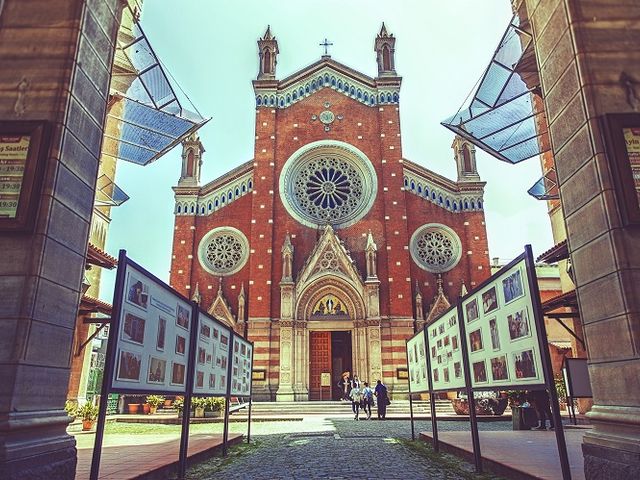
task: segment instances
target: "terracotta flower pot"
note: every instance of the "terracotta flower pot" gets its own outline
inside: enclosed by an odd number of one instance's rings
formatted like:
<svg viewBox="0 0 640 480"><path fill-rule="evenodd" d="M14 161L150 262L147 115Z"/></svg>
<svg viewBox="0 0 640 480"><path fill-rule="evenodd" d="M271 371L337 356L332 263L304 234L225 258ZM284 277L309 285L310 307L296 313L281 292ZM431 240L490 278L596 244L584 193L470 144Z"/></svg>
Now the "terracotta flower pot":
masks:
<svg viewBox="0 0 640 480"><path fill-rule="evenodd" d="M155 414L157 411L158 406L156 405L150 405L150 414Z"/></svg>
<svg viewBox="0 0 640 480"><path fill-rule="evenodd" d="M82 430L84 431L88 431L92 429L94 422L94 420L83 420L82 425Z"/></svg>
<svg viewBox="0 0 640 480"><path fill-rule="evenodd" d="M138 414L140 409L141 404L128 404L128 413L131 414Z"/></svg>
<svg viewBox="0 0 640 480"><path fill-rule="evenodd" d="M164 402L164 408L170 408L172 405L172 400L168 399L165 399Z"/></svg>
<svg viewBox="0 0 640 480"><path fill-rule="evenodd" d="M147 403L143 403L145 404L142 404L143 409L143 413L146 415L150 414L150 405Z"/></svg>

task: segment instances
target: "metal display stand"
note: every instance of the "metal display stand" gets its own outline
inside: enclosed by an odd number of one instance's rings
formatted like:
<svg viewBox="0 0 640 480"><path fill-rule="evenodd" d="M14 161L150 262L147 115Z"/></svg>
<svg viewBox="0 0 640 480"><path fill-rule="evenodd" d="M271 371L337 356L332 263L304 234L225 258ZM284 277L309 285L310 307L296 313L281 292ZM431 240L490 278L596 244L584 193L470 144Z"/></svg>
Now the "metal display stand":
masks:
<svg viewBox="0 0 640 480"><path fill-rule="evenodd" d="M90 480L98 480L105 426L108 397L110 393L122 393L184 395L184 403L181 429L178 474L178 479L184 479L187 465L189 437L190 413L194 388L195 366L201 319L201 313L197 304L191 301L126 256L126 250L119 250L118 267L114 292L113 312L109 334L96 430L96 434L92 456ZM120 320L122 313L127 267L132 268L162 289L168 291L172 296L191 307L191 330L189 334L189 346L184 390L169 389L121 388L113 388L112 384L119 342ZM225 414L223 432L223 456L227 454L230 392L233 367L232 357L233 339L237 334L229 327L216 320L212 319L218 326L229 331L229 358L226 370L227 381L225 397ZM247 438L248 442L250 438L252 381L249 385L250 396ZM252 372L254 347L253 342L247 342L251 347L251 362L248 372ZM219 395L203 394L199 396L221 396Z"/></svg>
<svg viewBox="0 0 640 480"><path fill-rule="evenodd" d="M580 398L593 398L588 373L587 359L581 358L569 358L565 357L562 366L563 378L565 385L565 389L567 393L567 409L570 419L574 425L577 425L577 420L574 403L574 400Z"/></svg>

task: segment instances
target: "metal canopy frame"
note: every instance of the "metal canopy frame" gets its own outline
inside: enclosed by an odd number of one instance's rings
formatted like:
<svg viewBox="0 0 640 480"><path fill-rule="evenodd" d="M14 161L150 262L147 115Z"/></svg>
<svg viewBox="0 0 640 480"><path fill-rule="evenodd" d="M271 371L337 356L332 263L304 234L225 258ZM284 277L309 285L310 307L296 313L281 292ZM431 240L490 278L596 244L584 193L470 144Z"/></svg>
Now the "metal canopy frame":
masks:
<svg viewBox="0 0 640 480"><path fill-rule="evenodd" d="M103 145L103 154L141 165L146 165L156 160L173 148L183 139L210 120L203 117L179 87L174 87L148 40L131 8L127 7L123 13L123 24L131 26L130 32L119 34L116 56L124 65L115 65L112 74L112 96L117 101L111 102L108 114Z"/></svg>
<svg viewBox="0 0 640 480"><path fill-rule="evenodd" d="M442 122L441 124L493 156L508 163L514 164L545 152L538 138L546 132L544 119L544 110L536 108L533 96L540 94L539 80L532 70L533 60L532 36L520 27L520 18L516 15L511 20L467 108L461 107L458 112Z"/></svg>
<svg viewBox="0 0 640 480"><path fill-rule="evenodd" d="M555 167L547 171L545 175L540 178L532 187L527 190L528 194L539 200L558 200L560 197L557 182L557 177Z"/></svg>
<svg viewBox="0 0 640 480"><path fill-rule="evenodd" d="M113 207L122 205L131 198L107 175L103 174L97 179L96 190L96 194L94 204L97 206L109 206Z"/></svg>

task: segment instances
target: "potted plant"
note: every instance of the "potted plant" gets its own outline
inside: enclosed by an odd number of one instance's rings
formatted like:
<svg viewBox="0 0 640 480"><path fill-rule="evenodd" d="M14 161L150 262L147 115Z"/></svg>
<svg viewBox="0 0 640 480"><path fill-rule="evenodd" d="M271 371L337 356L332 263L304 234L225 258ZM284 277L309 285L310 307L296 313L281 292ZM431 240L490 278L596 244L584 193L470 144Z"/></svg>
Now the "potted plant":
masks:
<svg viewBox="0 0 640 480"><path fill-rule="evenodd" d="M141 406L141 404L137 403L129 403L127 407L127 410L129 414L138 414Z"/></svg>
<svg viewBox="0 0 640 480"><path fill-rule="evenodd" d="M98 406L94 405L90 402L87 402L77 409L77 415L81 417L83 421L83 425L82 430L85 431L91 430L95 421L97 418L99 410Z"/></svg>
<svg viewBox="0 0 640 480"><path fill-rule="evenodd" d="M64 408L67 413L72 419L73 422L78 415L77 413L78 409L78 404L77 400L68 400L65 402L65 406Z"/></svg>
<svg viewBox="0 0 640 480"><path fill-rule="evenodd" d="M556 390L560 408L560 410L567 410L567 393L565 384L563 378L561 374L555 374L554 377L554 382Z"/></svg>
<svg viewBox="0 0 640 480"><path fill-rule="evenodd" d="M169 398L165 398L163 408L168 409L166 408L171 408L173 401L173 400Z"/></svg>
<svg viewBox="0 0 640 480"><path fill-rule="evenodd" d="M207 398L201 397L193 397L192 400L192 405L195 411L195 417L198 418L202 418L206 415L204 413L205 411L205 407L207 403Z"/></svg>
<svg viewBox="0 0 640 480"><path fill-rule="evenodd" d="M221 413L225 406L225 399L220 397L209 397L205 399L205 417L220 417Z"/></svg>
<svg viewBox="0 0 640 480"><path fill-rule="evenodd" d="M151 414L155 414L159 405L164 402L165 399L164 396L158 395L150 395L146 397L146 402L150 407L150 412Z"/></svg>
<svg viewBox="0 0 640 480"><path fill-rule="evenodd" d="M182 418L184 407L184 398L182 397L176 397L176 398L173 403L173 407L177 410L179 419L181 416ZM192 407L193 409L193 405L192 403Z"/></svg>

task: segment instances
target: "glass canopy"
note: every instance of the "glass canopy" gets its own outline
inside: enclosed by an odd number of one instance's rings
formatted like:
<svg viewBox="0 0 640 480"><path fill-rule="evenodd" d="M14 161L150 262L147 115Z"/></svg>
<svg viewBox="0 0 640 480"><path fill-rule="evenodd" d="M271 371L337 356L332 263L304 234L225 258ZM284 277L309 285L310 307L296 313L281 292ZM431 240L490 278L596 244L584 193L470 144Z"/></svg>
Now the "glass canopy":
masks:
<svg viewBox="0 0 640 480"><path fill-rule="evenodd" d="M469 105L465 108L461 107L458 112L442 122L442 125L468 140L480 148L499 159L514 164L542 153L539 137L546 132L546 121L542 118L544 114L539 93L539 81L533 50L531 35L521 28L519 18L514 16L500 42L489 65L483 75Z"/></svg>
<svg viewBox="0 0 640 480"><path fill-rule="evenodd" d="M146 165L156 160L170 150L183 139L208 121L201 115L182 91L178 88L174 88L145 35L135 15L130 8L125 8L123 13L122 28L118 37L118 44L112 73L111 96L103 145L103 154L141 165Z"/></svg>

